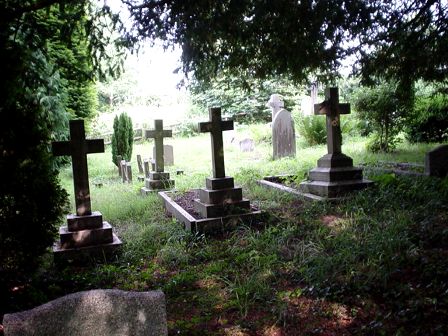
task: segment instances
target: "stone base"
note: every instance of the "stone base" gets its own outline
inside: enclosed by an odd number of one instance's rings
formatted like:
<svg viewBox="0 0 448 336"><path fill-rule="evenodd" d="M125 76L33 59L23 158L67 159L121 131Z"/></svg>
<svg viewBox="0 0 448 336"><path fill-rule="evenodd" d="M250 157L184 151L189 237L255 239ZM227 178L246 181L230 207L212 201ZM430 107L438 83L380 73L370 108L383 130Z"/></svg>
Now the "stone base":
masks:
<svg viewBox="0 0 448 336"><path fill-rule="evenodd" d="M170 174L166 172L153 172L153 171L149 173L149 178L146 178L145 183L145 187L140 188L141 194L145 196L151 193L160 191L173 189L175 185L175 181L170 178Z"/></svg>
<svg viewBox="0 0 448 336"><path fill-rule="evenodd" d="M172 193L168 191L163 191L158 193L163 200L165 209L168 214L174 216L178 221L184 225L185 229L189 231L213 235L220 234L230 231L243 223L247 225L251 225L262 216L262 212L258 210L254 211L249 209L244 212L246 213L238 214L234 214L220 217L208 218L195 218L184 209L171 198Z"/></svg>
<svg viewBox="0 0 448 336"><path fill-rule="evenodd" d="M373 182L365 179L359 179L357 180L351 180L334 182L320 181L307 181L300 183L299 187L302 192L317 195L326 198L332 198L332 199L346 196L349 192L357 191L365 188L373 184Z"/></svg>
<svg viewBox="0 0 448 336"><path fill-rule="evenodd" d="M242 214L248 212L250 209L250 202L246 199L242 199L238 201L220 203L218 204L211 204L202 202L200 199L194 199L194 206L196 211L201 214L202 217L206 218L210 218L219 217L237 214Z"/></svg>
<svg viewBox="0 0 448 336"><path fill-rule="evenodd" d="M79 216L72 214L67 215L67 225L69 231L73 231L91 229L102 228L103 224L102 214L97 211L91 213L91 215Z"/></svg>
<svg viewBox="0 0 448 336"><path fill-rule="evenodd" d="M206 178L206 189L199 189L199 199L195 199L194 202L195 211L201 214L202 217L207 218L220 217L233 214L240 214L246 212L250 209L250 201L242 198L242 187L234 187L234 181L232 177L225 177L221 178Z"/></svg>
<svg viewBox="0 0 448 336"><path fill-rule="evenodd" d="M84 261L93 259L97 259L101 260L110 259L113 255L117 253L123 242L114 234L112 234L112 240L110 243L106 243L97 245L80 247L74 248L62 248L60 242L56 242L53 247L53 251L54 259L55 263L59 264L63 262L74 261Z"/></svg>
<svg viewBox="0 0 448 336"><path fill-rule="evenodd" d="M361 168L353 167L353 160L344 154L340 153L336 153L334 154L326 154L318 160L318 167L313 169L309 173L309 180L304 182L300 183L299 188L301 192L311 194L330 199L336 199L346 196L349 192L360 190L367 187L373 183L369 180L363 179L363 173Z"/></svg>
<svg viewBox="0 0 448 336"><path fill-rule="evenodd" d="M106 244L112 242L113 240L112 226L107 222L103 222L101 228L90 229L73 231L69 231L67 226L60 227L59 233L60 235L60 245L62 249L65 249L82 247L101 244Z"/></svg>

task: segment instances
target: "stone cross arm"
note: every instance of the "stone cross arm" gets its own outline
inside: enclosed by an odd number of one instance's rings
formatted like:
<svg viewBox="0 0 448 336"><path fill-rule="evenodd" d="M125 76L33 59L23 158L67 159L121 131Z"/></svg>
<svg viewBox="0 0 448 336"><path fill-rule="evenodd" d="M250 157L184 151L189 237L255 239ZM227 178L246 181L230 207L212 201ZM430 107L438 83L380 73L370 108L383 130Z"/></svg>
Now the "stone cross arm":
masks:
<svg viewBox="0 0 448 336"><path fill-rule="evenodd" d="M338 88L327 88L325 92L325 101L318 104L314 104L314 114L319 115L336 116L342 114L350 114L350 104L346 103L339 103L339 97Z"/></svg>
<svg viewBox="0 0 448 336"><path fill-rule="evenodd" d="M163 131L157 130L146 130L145 133L145 138L155 138L157 137L160 132L162 136L163 137L172 137L172 130L161 130Z"/></svg>
<svg viewBox="0 0 448 336"><path fill-rule="evenodd" d="M212 132L214 124L213 122L200 122L199 125L199 132L203 133L208 132ZM220 127L221 131L233 130L234 126L234 124L233 120L224 120L220 121Z"/></svg>
<svg viewBox="0 0 448 336"><path fill-rule="evenodd" d="M52 151L53 155L57 156L72 155L74 146L77 146L73 142L65 141L56 141L52 143ZM84 153L88 154L93 153L99 153L105 151L104 143L104 139L92 139L90 140L86 139L84 146Z"/></svg>

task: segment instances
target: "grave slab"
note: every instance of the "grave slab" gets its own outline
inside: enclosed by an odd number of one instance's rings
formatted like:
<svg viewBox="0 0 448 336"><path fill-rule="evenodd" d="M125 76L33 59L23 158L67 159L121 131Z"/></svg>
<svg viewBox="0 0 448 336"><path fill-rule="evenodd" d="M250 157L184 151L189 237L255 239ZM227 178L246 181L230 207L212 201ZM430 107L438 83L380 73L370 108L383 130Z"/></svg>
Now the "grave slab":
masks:
<svg viewBox="0 0 448 336"><path fill-rule="evenodd" d="M54 300L30 310L12 314L6 314L3 320L5 336L59 336L63 335L78 336L126 336L143 335L164 336L168 335L165 297L162 291L138 292L129 292L112 289L98 289L94 290L74 293Z"/></svg>

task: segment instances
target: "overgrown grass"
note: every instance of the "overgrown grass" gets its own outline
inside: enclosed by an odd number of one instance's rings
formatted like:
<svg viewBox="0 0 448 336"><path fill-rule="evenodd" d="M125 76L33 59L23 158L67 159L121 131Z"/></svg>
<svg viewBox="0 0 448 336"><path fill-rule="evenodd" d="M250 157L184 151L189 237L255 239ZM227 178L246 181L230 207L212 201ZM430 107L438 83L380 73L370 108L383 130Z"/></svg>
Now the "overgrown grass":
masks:
<svg viewBox="0 0 448 336"><path fill-rule="evenodd" d="M294 329L298 320L292 312L291 301L305 299L321 303L330 300L338 307L347 307L352 317L362 322L352 326L354 334L394 334L398 329L403 334L439 334L445 333L448 308L447 259L442 257L447 251L448 181L426 177L416 178L397 177L392 175L370 175L377 183L374 187L356 194L353 198L337 204L323 203L307 203L290 195L262 188L254 182L263 176L277 174L296 174L302 177L326 151L325 146L298 149L297 157L272 161L270 144L257 142L255 152L243 153L226 136L225 143L226 172L244 187L244 195L269 215L256 228L243 226L221 237L207 237L186 232L173 219L165 217L161 202L156 195L140 196L138 190L144 184L136 182L137 166L133 162L134 184L121 184L109 150L102 154L89 155L90 181L103 183L102 187L91 186L93 209L102 212L104 219L110 222L124 242L123 253L118 260L75 270L69 267L60 274L48 264L34 280L35 302L41 302L71 291L102 287L135 290L163 289L167 296L170 334L223 334L224 325L237 325L253 334L259 334L268 326L277 325L286 330ZM180 190L203 187L205 177L211 174L211 159L209 134L196 137L171 139L166 142L174 145L175 166L167 167L176 181L176 188ZM400 145L395 153L382 155L365 153L365 139L346 138L342 149L358 163L378 160L423 163L426 145ZM133 157L138 153L147 158L152 151L152 143L140 143L135 146ZM71 192L71 173L69 167L61 172L61 182ZM332 319L335 315L329 309L312 317L316 319ZM253 128L243 128L241 132L233 135L242 138L250 134ZM51 282L52 286L42 290L42 272L46 275L44 284ZM303 334L314 334L313 330L303 326ZM263 135L263 126L256 126L255 131ZM174 175L177 169L185 170L185 175ZM220 315L221 327L212 322Z"/></svg>

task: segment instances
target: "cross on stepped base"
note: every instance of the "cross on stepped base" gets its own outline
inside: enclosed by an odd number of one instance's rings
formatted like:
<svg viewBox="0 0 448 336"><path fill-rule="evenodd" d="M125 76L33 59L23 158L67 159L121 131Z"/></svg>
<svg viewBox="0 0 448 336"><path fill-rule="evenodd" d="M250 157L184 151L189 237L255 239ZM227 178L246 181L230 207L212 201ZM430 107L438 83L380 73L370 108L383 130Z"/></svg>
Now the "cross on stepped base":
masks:
<svg viewBox="0 0 448 336"><path fill-rule="evenodd" d="M154 120L154 130L148 130L144 133L146 138L154 138L155 144L155 160L154 171L149 172L149 160L144 160L145 180L145 186L140 189L142 195L147 195L151 193L174 188L175 182L174 180L170 179L170 175L168 172L164 172L164 148L163 141L164 137L172 137L172 130L163 130L163 120Z"/></svg>
<svg viewBox="0 0 448 336"><path fill-rule="evenodd" d="M195 210L205 218L215 218L237 213L247 213L250 208L250 202L242 197L242 187L235 187L233 177L225 176L224 152L222 132L228 130L233 130L233 120L222 120L220 108L209 108L210 121L199 123L199 131L203 133L209 132L211 137L212 156L213 178L206 178L206 189L199 189L199 199L194 199L194 204Z"/></svg>
<svg viewBox="0 0 448 336"><path fill-rule="evenodd" d="M52 151L55 156L66 155L70 155L72 159L76 211L76 215L72 214L67 215L67 226L61 227L59 231L60 241L56 242L53 248L54 256L56 262L63 261L69 259L82 259L95 256L101 258L113 253L122 244L120 240L112 231L111 225L107 222L103 220L101 213L91 211L91 207L88 174L87 159L87 154L94 153L104 152L104 142L102 139L92 140L86 140L85 135L84 124L83 120L70 120L70 141L52 142Z"/></svg>
<svg viewBox="0 0 448 336"><path fill-rule="evenodd" d="M318 167L313 169L309 173L309 180L301 183L299 187L302 192L320 196L329 199L342 197L348 193L355 190L359 190L369 186L373 182L363 179L362 168L353 167L353 160L348 156L342 153L341 146L342 142L342 138L340 126L340 114L350 114L350 104L339 104L339 97L338 88L327 88L325 91L325 101L319 104L314 104L314 110L316 115L326 115L327 143L327 147L328 153L318 160Z"/></svg>

